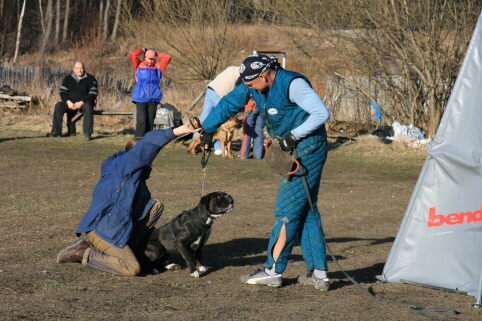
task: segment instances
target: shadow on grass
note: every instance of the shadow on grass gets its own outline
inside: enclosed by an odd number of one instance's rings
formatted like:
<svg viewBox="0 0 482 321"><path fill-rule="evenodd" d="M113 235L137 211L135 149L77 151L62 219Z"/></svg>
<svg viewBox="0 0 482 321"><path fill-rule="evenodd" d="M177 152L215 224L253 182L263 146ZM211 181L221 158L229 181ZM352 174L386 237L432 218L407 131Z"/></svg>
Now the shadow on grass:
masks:
<svg viewBox="0 0 482 321"><path fill-rule="evenodd" d="M22 140L29 139L46 138L45 135L42 135L38 136L22 136L10 137L0 138L0 143L8 141Z"/></svg>
<svg viewBox="0 0 482 321"><path fill-rule="evenodd" d="M252 266L254 271L256 266L263 266L266 260L266 251L268 243L268 238L243 238L232 240L224 243L206 244L203 251L204 263L210 268L204 275L215 272L229 266L237 267L244 266ZM363 268L341 271L338 264L329 272L329 276L333 281L330 289L335 290L347 286L352 286L354 285L345 274L346 273L354 280L359 283L372 284L377 282L376 275L380 275L383 271L384 263L380 262ZM354 238L329 239L327 243L340 242L366 241L366 239ZM291 254L289 260L289 264L299 264L303 259L302 255L296 254ZM293 285L297 283L297 278L283 278L283 286ZM388 242L393 242L393 238L386 238L381 240L371 239L371 244L378 244ZM185 267L185 263L181 257L177 256L173 256L169 259ZM343 261L346 257L334 254L336 261L343 267L340 261ZM327 262L333 262L329 249L327 251ZM295 246L299 246L296 241ZM247 270L247 274L252 273Z"/></svg>

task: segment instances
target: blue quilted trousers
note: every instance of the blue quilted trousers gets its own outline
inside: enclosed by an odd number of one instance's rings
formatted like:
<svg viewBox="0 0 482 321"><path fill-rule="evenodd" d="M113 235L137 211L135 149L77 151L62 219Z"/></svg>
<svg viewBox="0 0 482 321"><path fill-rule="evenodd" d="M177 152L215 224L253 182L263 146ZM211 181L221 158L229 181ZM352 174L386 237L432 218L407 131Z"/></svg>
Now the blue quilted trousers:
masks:
<svg viewBox="0 0 482 321"><path fill-rule="evenodd" d="M313 206L311 210L303 183L300 171L293 175L289 179L281 178L279 184L277 196L274 208L275 222L271 232L268 248L266 267L271 268L275 264L275 273L283 273L286 268L296 237L299 237L302 254L308 271L315 269L327 270L326 257L326 251L320 214L317 207L317 202L322 170L327 157L327 141L326 139L307 146L302 146L302 141L296 149L299 161L309 187L310 195ZM286 231L286 244L276 262L271 254L284 223Z"/></svg>

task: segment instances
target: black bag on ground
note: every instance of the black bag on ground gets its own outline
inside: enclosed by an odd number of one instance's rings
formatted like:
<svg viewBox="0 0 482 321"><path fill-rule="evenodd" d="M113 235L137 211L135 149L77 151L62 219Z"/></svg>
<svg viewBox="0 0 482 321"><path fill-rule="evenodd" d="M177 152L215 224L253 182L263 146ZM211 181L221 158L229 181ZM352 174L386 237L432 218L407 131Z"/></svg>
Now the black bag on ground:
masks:
<svg viewBox="0 0 482 321"><path fill-rule="evenodd" d="M373 135L379 137L380 141L386 144L388 144L392 142L391 140L387 139L387 137L391 137L394 135L394 131L392 126L381 126L379 127L371 133Z"/></svg>

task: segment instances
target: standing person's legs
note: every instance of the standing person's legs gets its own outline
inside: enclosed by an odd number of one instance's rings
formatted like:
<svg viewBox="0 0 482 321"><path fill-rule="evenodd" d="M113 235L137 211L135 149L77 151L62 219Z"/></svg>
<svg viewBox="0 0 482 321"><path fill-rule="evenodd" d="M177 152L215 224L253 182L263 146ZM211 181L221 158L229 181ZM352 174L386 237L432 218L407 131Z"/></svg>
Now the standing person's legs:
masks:
<svg viewBox="0 0 482 321"><path fill-rule="evenodd" d="M274 209L275 221L271 231L267 253L267 259L264 270L263 268L250 275L242 276L241 281L248 284L255 284L266 285L274 287L280 287L282 283L282 274L286 268L298 231L299 227L302 210L306 204L306 195L303 200L303 195L295 191L302 191L303 187L300 176L295 176L290 179L281 178L279 184L277 196Z"/></svg>
<svg viewBox="0 0 482 321"><path fill-rule="evenodd" d="M310 192L310 198L313 205L313 212L309 206L308 197L306 193L301 172L299 171L288 180L284 178L280 179L277 196L274 209L275 215L275 224L273 227L268 247L268 256L266 267L271 269L274 264L276 273L282 273L286 267L296 236L302 230L299 225L303 224L307 216L307 211L310 215L310 224L306 227L311 229L308 237L318 236L317 241L322 240L319 228L313 229L313 226L317 226L316 216L318 217L320 228L321 222L318 211L316 206L317 202L322 170L327 156L326 140L307 146L300 146L297 150L298 159L303 170L303 174ZM315 268L321 266L326 269L326 254L323 241L319 242L305 242L305 245L316 247L311 250L314 252L321 251L325 254L316 257L316 263L311 262L307 262L307 266L315 264Z"/></svg>
<svg viewBox="0 0 482 321"><path fill-rule="evenodd" d="M300 171L289 179L281 178L274 208L275 222L271 232L267 253L266 268L241 278L244 283L253 284L260 284L277 287L281 285L281 274L286 268L289 256L292 250L296 236L301 230L300 225L305 218L304 214L309 207ZM315 210L321 175L327 154L327 146L326 139L307 146L298 146L297 150L300 163L303 168L311 198ZM300 283L307 284L306 279L318 289L326 291L329 287L329 281L313 279L309 273L309 278L305 277L301 279ZM307 267L315 266L314 274L321 271L316 269L326 266L326 251L325 254L313 256L314 263L307 262ZM304 242L304 246L313 246L312 252L324 249L324 242ZM322 240L321 230L311 228L308 236L315 235ZM316 209L310 218L310 223L316 223Z"/></svg>
<svg viewBox="0 0 482 321"><path fill-rule="evenodd" d="M68 108L68 107L67 103L60 101L55 105L54 110L52 128L50 135L51 136L60 136L62 133L62 126L63 118L65 113L74 114L75 114L75 112Z"/></svg>
<svg viewBox="0 0 482 321"><path fill-rule="evenodd" d="M203 108L200 117L200 121L204 121L215 107L221 99L221 98L215 91L210 88L208 88L205 95Z"/></svg>
<svg viewBox="0 0 482 321"><path fill-rule="evenodd" d="M324 233L322 225L321 216L317 207L317 201L318 197L322 171L327 157L327 144L326 140L321 143L321 147L316 150L314 156L320 161L311 163L307 170L305 170L313 207L306 207L304 208L299 231L300 245L303 257L306 263L307 275L302 275L298 277L298 282L305 285L310 285L321 291L328 291L330 287L330 283L327 274L328 267L326 261L326 248L324 238Z"/></svg>
<svg viewBox="0 0 482 321"><path fill-rule="evenodd" d="M310 208L303 216L302 222L300 226L300 245L303 257L306 263L306 267L307 271L320 270L327 271L326 254L326 248L324 242L324 234L322 226L321 217L316 205L314 203L314 212Z"/></svg>
<svg viewBox="0 0 482 321"><path fill-rule="evenodd" d="M243 139L241 149L239 155L241 159L248 159L251 146L252 136L253 138L254 132L254 115L253 111L249 110L246 110L244 115L243 130L244 134L243 135Z"/></svg>
<svg viewBox="0 0 482 321"><path fill-rule="evenodd" d="M205 95L204 99L204 103L202 111L200 117L201 122L205 120L221 99L221 98L215 91L210 88L208 88ZM214 141L214 149L220 151L221 151L221 145L219 140ZM197 133L194 133L193 138L196 137Z"/></svg>
<svg viewBox="0 0 482 321"><path fill-rule="evenodd" d="M136 103L136 123L135 136L138 137L143 137L146 132L147 132L147 121L148 123L147 114L147 103Z"/></svg>
<svg viewBox="0 0 482 321"><path fill-rule="evenodd" d="M93 128L94 118L93 112L94 106L90 103L84 103L80 110L83 114L84 119L83 120L83 132L87 139L87 135L89 138L90 136L93 132Z"/></svg>
<svg viewBox="0 0 482 321"><path fill-rule="evenodd" d="M262 117L258 110L257 110L253 113L255 114L254 119L254 125L253 148L253 158L258 159L262 159L264 154L264 132L263 130L264 126L264 122Z"/></svg>
<svg viewBox="0 0 482 321"><path fill-rule="evenodd" d="M147 111L148 119L146 127L146 133L154 129L154 121L156 116L157 108L158 103L154 102L151 102L147 104Z"/></svg>

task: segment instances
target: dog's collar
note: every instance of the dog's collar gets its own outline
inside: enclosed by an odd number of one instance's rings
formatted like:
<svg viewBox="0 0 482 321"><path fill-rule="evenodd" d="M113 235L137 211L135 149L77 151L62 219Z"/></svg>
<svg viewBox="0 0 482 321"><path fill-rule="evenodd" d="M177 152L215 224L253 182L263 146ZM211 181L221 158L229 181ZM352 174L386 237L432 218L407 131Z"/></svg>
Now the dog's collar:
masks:
<svg viewBox="0 0 482 321"><path fill-rule="evenodd" d="M215 219L223 215L221 214L214 214L208 213L208 218L206 222L207 225L212 225Z"/></svg>

